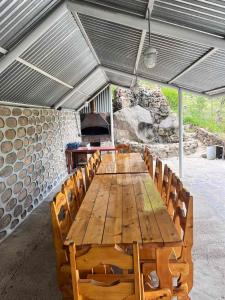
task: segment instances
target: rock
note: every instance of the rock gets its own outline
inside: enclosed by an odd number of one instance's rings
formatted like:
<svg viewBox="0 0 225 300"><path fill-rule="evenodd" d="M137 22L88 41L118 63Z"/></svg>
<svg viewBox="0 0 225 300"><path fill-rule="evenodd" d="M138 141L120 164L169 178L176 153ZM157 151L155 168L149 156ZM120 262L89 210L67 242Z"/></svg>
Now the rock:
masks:
<svg viewBox="0 0 225 300"><path fill-rule="evenodd" d="M20 116L18 119L18 124L22 126L26 126L28 123L28 118L24 116Z"/></svg>
<svg viewBox="0 0 225 300"><path fill-rule="evenodd" d="M132 107L127 107L114 113L114 134L116 140L134 140L140 142L146 142L154 137L152 130L153 121L150 112L141 106L137 105Z"/></svg>
<svg viewBox="0 0 225 300"><path fill-rule="evenodd" d="M17 125L17 119L13 117L10 117L6 119L6 125L11 128L15 128Z"/></svg>
<svg viewBox="0 0 225 300"><path fill-rule="evenodd" d="M13 168L10 166L5 166L0 172L0 177L7 177L11 175L13 171Z"/></svg>
<svg viewBox="0 0 225 300"><path fill-rule="evenodd" d="M0 128L3 128L5 123L3 119L1 117L0 119Z"/></svg>
<svg viewBox="0 0 225 300"><path fill-rule="evenodd" d="M2 153L6 153L10 152L13 148L13 146L12 142L9 141L5 141L1 143L1 149Z"/></svg>
<svg viewBox="0 0 225 300"><path fill-rule="evenodd" d="M12 111L8 108L3 106L0 106L0 115L3 116L10 116L11 112Z"/></svg>
<svg viewBox="0 0 225 300"><path fill-rule="evenodd" d="M16 131L13 129L9 129L5 131L5 135L6 139L7 139L11 140L15 138L16 134Z"/></svg>
<svg viewBox="0 0 225 300"><path fill-rule="evenodd" d="M22 114L22 110L19 108L13 108L12 111L12 115L17 116L18 116Z"/></svg>

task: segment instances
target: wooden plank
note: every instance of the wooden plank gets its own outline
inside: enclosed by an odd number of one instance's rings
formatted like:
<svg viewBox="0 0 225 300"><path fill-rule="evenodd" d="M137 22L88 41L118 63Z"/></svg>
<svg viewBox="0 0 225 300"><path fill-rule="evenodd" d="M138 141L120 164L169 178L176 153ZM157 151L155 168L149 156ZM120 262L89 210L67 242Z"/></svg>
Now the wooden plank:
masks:
<svg viewBox="0 0 225 300"><path fill-rule="evenodd" d="M84 236L86 232L90 218L97 196L104 180L100 177L99 176L95 176L91 185L84 198L81 206L71 227L67 236L65 244L69 245L70 241L74 241L76 245L81 245L84 238Z"/></svg>
<svg viewBox="0 0 225 300"><path fill-rule="evenodd" d="M143 243L151 243L152 246L159 245L163 245L163 241L162 236L157 223L151 203L144 184L143 181L143 176L139 174L132 175L134 193L136 200L137 209L139 217L139 219Z"/></svg>
<svg viewBox="0 0 225 300"><path fill-rule="evenodd" d="M120 184L122 181L122 175L113 175L112 178L112 185L111 187L109 200L107 213L106 216L105 226L104 231L102 243L103 244L121 243L122 239L122 185Z"/></svg>
<svg viewBox="0 0 225 300"><path fill-rule="evenodd" d="M158 225L160 231L164 242L165 247L166 246L173 246L181 244L182 242L171 219L158 191L157 191L153 181L148 175L144 180L145 187L150 199L151 203ZM144 178L144 173L143 176Z"/></svg>
<svg viewBox="0 0 225 300"><path fill-rule="evenodd" d="M87 228L83 241L83 245L92 244L101 244L104 230L104 227L106 216L108 205L109 198L110 194L110 190L112 182L112 175L108 176L101 176L102 182L101 188L99 191L95 201L94 205Z"/></svg>
<svg viewBox="0 0 225 300"><path fill-rule="evenodd" d="M126 244L130 244L135 241L138 242L142 243L141 231L139 221L137 210L136 202L134 193L133 192L133 186L132 179L130 174L124 174L123 177L122 189L123 205L122 209L123 211L123 223L122 242Z"/></svg>

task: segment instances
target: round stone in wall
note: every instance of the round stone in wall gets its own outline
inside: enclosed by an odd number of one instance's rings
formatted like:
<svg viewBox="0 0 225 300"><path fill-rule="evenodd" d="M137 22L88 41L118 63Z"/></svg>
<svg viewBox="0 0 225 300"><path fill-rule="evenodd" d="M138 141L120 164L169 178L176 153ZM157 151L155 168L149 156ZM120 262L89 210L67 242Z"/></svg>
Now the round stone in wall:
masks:
<svg viewBox="0 0 225 300"><path fill-rule="evenodd" d="M14 166L14 172L16 172L20 171L23 167L23 162L16 162Z"/></svg>
<svg viewBox="0 0 225 300"><path fill-rule="evenodd" d="M11 186L16 183L17 179L17 175L15 174L14 174L10 176L6 179L6 184L9 186Z"/></svg>
<svg viewBox="0 0 225 300"><path fill-rule="evenodd" d="M32 164L33 165L29 165L27 169L28 173L31 174L32 174L32 173L34 169L34 165Z"/></svg>
<svg viewBox="0 0 225 300"><path fill-rule="evenodd" d="M33 205L30 205L27 210L29 212L31 212L33 209Z"/></svg>
<svg viewBox="0 0 225 300"><path fill-rule="evenodd" d="M35 133L35 127L33 126L31 126L27 128L27 134L31 136L32 135Z"/></svg>
<svg viewBox="0 0 225 300"><path fill-rule="evenodd" d="M34 201L34 205L37 206L38 204L38 199L35 199Z"/></svg>
<svg viewBox="0 0 225 300"><path fill-rule="evenodd" d="M49 124L45 123L43 125L43 130L48 130L48 125Z"/></svg>
<svg viewBox="0 0 225 300"><path fill-rule="evenodd" d="M41 116L40 118L40 122L43 123L45 122L45 116Z"/></svg>
<svg viewBox="0 0 225 300"><path fill-rule="evenodd" d="M0 142L3 140L4 136L3 132L0 130Z"/></svg>
<svg viewBox="0 0 225 300"><path fill-rule="evenodd" d="M27 186L31 183L31 177L30 176L26 176L24 180L24 185Z"/></svg>
<svg viewBox="0 0 225 300"><path fill-rule="evenodd" d="M10 198L12 195L12 190L9 188L7 189L2 193L1 198L2 203L6 203Z"/></svg>
<svg viewBox="0 0 225 300"><path fill-rule="evenodd" d="M4 141L3 143L2 141L1 148L2 153L8 153L13 149L13 145L12 142L8 141Z"/></svg>
<svg viewBox="0 0 225 300"><path fill-rule="evenodd" d="M17 158L20 160L24 159L26 155L26 150L24 149L22 149L18 151L17 154Z"/></svg>
<svg viewBox="0 0 225 300"><path fill-rule="evenodd" d="M3 119L1 117L0 119L0 128L3 128L5 123Z"/></svg>
<svg viewBox="0 0 225 300"><path fill-rule="evenodd" d="M14 164L17 159L17 156L15 152L12 152L8 154L7 155L5 159L5 162L8 164Z"/></svg>
<svg viewBox="0 0 225 300"><path fill-rule="evenodd" d="M39 134L42 132L42 126L41 125L37 125L36 128L36 133Z"/></svg>
<svg viewBox="0 0 225 300"><path fill-rule="evenodd" d="M16 131L13 129L9 129L5 131L5 135L6 139L13 140L14 139L16 135Z"/></svg>
<svg viewBox="0 0 225 300"><path fill-rule="evenodd" d="M35 117L30 117L29 120L29 124L32 125L36 125L36 121Z"/></svg>
<svg viewBox="0 0 225 300"><path fill-rule="evenodd" d="M7 177L11 175L13 171L13 170L12 166L5 166L0 172L0 177Z"/></svg>
<svg viewBox="0 0 225 300"><path fill-rule="evenodd" d="M4 164L4 157L0 156L0 169Z"/></svg>
<svg viewBox="0 0 225 300"><path fill-rule="evenodd" d="M38 197L38 196L40 193L40 188L38 186L35 190L33 195L35 196L33 197Z"/></svg>
<svg viewBox="0 0 225 300"><path fill-rule="evenodd" d="M39 116L39 111L35 109L33 111L33 115L35 116Z"/></svg>
<svg viewBox="0 0 225 300"><path fill-rule="evenodd" d="M26 166L32 163L32 156L31 155L27 156L24 160L24 163Z"/></svg>
<svg viewBox="0 0 225 300"><path fill-rule="evenodd" d="M50 122L51 120L51 116L46 116L46 122Z"/></svg>
<svg viewBox="0 0 225 300"><path fill-rule="evenodd" d="M6 186L4 182L1 181L0 184L0 193L1 193L5 190Z"/></svg>
<svg viewBox="0 0 225 300"><path fill-rule="evenodd" d="M27 154L33 154L34 150L34 146L33 145L29 145L31 146L28 146L27 150Z"/></svg>
<svg viewBox="0 0 225 300"><path fill-rule="evenodd" d="M25 200L24 203L24 208L25 208L29 207L32 203L32 196L30 195L28 195Z"/></svg>
<svg viewBox="0 0 225 300"><path fill-rule="evenodd" d="M29 145L29 140L26 136L23 140L24 144L25 147Z"/></svg>
<svg viewBox="0 0 225 300"><path fill-rule="evenodd" d="M11 210L15 207L17 203L17 199L15 198L11 198L13 199L10 199L7 203L5 207L6 212L12 211Z"/></svg>
<svg viewBox="0 0 225 300"><path fill-rule="evenodd" d="M25 218L27 214L26 210L25 209L21 215L21 218L24 219Z"/></svg>
<svg viewBox="0 0 225 300"><path fill-rule="evenodd" d="M19 127L17 130L17 136L20 138L24 137L26 134L26 129L23 127Z"/></svg>
<svg viewBox="0 0 225 300"><path fill-rule="evenodd" d="M22 209L22 205L17 205L14 210L14 214L13 214L15 218L19 216L20 215L21 215L23 207Z"/></svg>
<svg viewBox="0 0 225 300"><path fill-rule="evenodd" d="M22 110L19 108L13 108L12 111L12 115L15 116L20 116L22 114Z"/></svg>
<svg viewBox="0 0 225 300"><path fill-rule="evenodd" d="M22 182L18 182L14 185L13 189L13 193L16 194L20 193L23 187L23 183Z"/></svg>
<svg viewBox="0 0 225 300"><path fill-rule="evenodd" d="M29 109L24 109L23 112L24 115L28 117L32 115L32 111Z"/></svg>
<svg viewBox="0 0 225 300"><path fill-rule="evenodd" d="M41 151L42 149L42 144L40 143L38 143L35 148L37 152Z"/></svg>
<svg viewBox="0 0 225 300"><path fill-rule="evenodd" d="M23 146L23 141L19 139L16 139L14 142L14 147L16 150L20 150Z"/></svg>
<svg viewBox="0 0 225 300"><path fill-rule="evenodd" d="M26 198L27 194L27 190L25 189L24 189L19 193L18 198L19 202L21 202Z"/></svg>
<svg viewBox="0 0 225 300"><path fill-rule="evenodd" d="M12 111L8 108L3 106L0 106L0 115L5 116L10 116L11 112Z"/></svg>
<svg viewBox="0 0 225 300"><path fill-rule="evenodd" d="M36 124L40 124L40 118L38 117L36 117Z"/></svg>
<svg viewBox="0 0 225 300"><path fill-rule="evenodd" d="M18 174L18 175L20 179L24 179L25 178L27 174L27 170L26 169L22 169Z"/></svg>
<svg viewBox="0 0 225 300"><path fill-rule="evenodd" d="M0 219L4 214L4 209L2 208L0 208Z"/></svg>
<svg viewBox="0 0 225 300"><path fill-rule="evenodd" d="M17 119L14 117L8 117L6 120L6 125L11 128L15 128L17 125Z"/></svg>
<svg viewBox="0 0 225 300"><path fill-rule="evenodd" d="M10 214L8 214L4 216L0 219L0 230L1 230L5 228L10 224L11 220L11 218L12 218Z"/></svg>
<svg viewBox="0 0 225 300"><path fill-rule="evenodd" d="M11 223L10 228L13 229L18 225L19 221L18 219L14 219Z"/></svg>
<svg viewBox="0 0 225 300"><path fill-rule="evenodd" d="M28 125L28 118L24 116L20 116L18 119L18 123L20 126L24 126Z"/></svg>

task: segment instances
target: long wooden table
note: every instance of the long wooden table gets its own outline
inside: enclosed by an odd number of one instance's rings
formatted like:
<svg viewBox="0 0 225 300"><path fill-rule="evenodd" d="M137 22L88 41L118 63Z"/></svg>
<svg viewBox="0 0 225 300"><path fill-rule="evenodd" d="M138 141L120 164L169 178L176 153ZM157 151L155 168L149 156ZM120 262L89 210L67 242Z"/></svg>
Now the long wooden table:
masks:
<svg viewBox="0 0 225 300"><path fill-rule="evenodd" d="M97 171L97 174L114 174L131 173L129 174L136 173L145 173L149 172L144 161L140 153L106 153L102 158L102 159L101 163Z"/></svg>
<svg viewBox="0 0 225 300"><path fill-rule="evenodd" d="M101 175L95 176L88 190L66 239L67 244L72 240L77 245L97 245L130 244L136 241L142 244L149 244L153 246L178 246L181 242L180 238L156 188L150 176L144 173L136 174L117 174Z"/></svg>

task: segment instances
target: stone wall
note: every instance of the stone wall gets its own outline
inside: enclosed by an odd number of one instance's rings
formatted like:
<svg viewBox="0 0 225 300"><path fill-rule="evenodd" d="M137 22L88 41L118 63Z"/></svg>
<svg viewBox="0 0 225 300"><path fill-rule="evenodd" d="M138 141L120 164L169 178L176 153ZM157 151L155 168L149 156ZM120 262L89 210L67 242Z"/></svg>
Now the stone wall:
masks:
<svg viewBox="0 0 225 300"><path fill-rule="evenodd" d="M205 129L194 126L193 127L194 129L196 134L196 138L203 144L207 146L216 145L218 145L225 146L225 140L222 139L218 136L217 135L207 131Z"/></svg>
<svg viewBox="0 0 225 300"><path fill-rule="evenodd" d="M80 140L79 134L80 130L78 124L80 124L79 115L72 111L59 111L51 109L41 109L0 106L0 147L1 151L0 156L0 241L6 238L43 200L67 175L65 156L65 147L67 143Z"/></svg>

